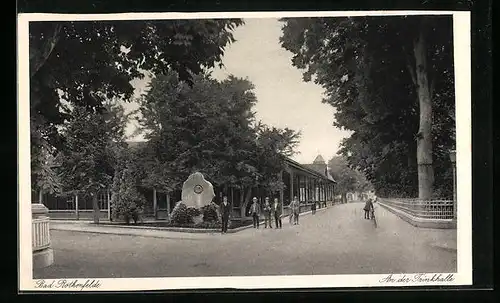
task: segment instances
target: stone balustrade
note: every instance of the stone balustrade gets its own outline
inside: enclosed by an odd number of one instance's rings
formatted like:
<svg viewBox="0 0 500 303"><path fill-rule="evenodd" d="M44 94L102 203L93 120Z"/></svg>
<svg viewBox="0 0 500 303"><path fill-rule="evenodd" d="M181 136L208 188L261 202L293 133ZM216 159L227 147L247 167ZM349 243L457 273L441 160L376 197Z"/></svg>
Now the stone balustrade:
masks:
<svg viewBox="0 0 500 303"><path fill-rule="evenodd" d="M32 240L33 262L33 267L38 268L50 266L54 261L53 251L51 247L50 230L50 220L48 216L48 209L42 204L32 204Z"/></svg>
<svg viewBox="0 0 500 303"><path fill-rule="evenodd" d="M45 218L33 219L32 224L32 244L33 252L39 251L50 247L49 221L48 217Z"/></svg>
<svg viewBox="0 0 500 303"><path fill-rule="evenodd" d="M380 198L380 202L393 207L397 209L401 210L413 216L421 218L430 219L453 219L454 215L454 205L452 200L431 200L409 199L401 199L403 198L396 199L384 198Z"/></svg>
<svg viewBox="0 0 500 303"><path fill-rule="evenodd" d="M429 228L456 228L456 219L454 219L454 204L452 200L431 200L409 199L405 199L399 198L395 199L387 198L379 198L377 203L411 224L418 227Z"/></svg>

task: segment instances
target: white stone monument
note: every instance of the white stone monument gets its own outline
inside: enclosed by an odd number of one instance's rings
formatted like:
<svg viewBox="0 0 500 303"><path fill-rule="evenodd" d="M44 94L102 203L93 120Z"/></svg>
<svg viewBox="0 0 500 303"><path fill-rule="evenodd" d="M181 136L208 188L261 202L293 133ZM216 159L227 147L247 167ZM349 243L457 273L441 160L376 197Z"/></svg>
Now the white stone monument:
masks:
<svg viewBox="0 0 500 303"><path fill-rule="evenodd" d="M199 209L205 206L210 204L215 196L213 185L209 181L205 180L204 176L199 172L195 172L189 176L187 180L183 184L182 193L181 198L183 203L188 207L193 207Z"/></svg>

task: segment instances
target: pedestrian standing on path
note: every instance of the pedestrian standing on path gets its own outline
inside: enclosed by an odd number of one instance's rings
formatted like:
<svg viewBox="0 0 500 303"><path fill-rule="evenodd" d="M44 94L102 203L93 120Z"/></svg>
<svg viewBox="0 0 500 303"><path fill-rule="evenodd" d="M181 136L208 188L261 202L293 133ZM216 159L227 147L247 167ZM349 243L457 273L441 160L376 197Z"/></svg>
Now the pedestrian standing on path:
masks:
<svg viewBox="0 0 500 303"><path fill-rule="evenodd" d="M312 215L315 215L316 211L316 202L313 201L311 205L311 211Z"/></svg>
<svg viewBox="0 0 500 303"><path fill-rule="evenodd" d="M263 208L265 219L265 229L269 223L269 227L272 228L272 223L271 216L272 210L271 205L269 199L269 197L266 197L265 200L264 208Z"/></svg>
<svg viewBox="0 0 500 303"><path fill-rule="evenodd" d="M290 203L291 214L293 218L293 225L298 225L299 223L300 204L298 200L297 196L295 196L291 204Z"/></svg>
<svg viewBox="0 0 500 303"><path fill-rule="evenodd" d="M293 204L293 199L292 201L289 205L290 213L288 217L289 217L289 221L290 225L292 225L294 221L294 217Z"/></svg>
<svg viewBox="0 0 500 303"><path fill-rule="evenodd" d="M260 206L256 197L253 197L253 202L251 206L250 212L253 219L253 224L254 228L259 228L259 222L260 210Z"/></svg>
<svg viewBox="0 0 500 303"><path fill-rule="evenodd" d="M281 204L278 199L279 198L274 198L274 201L272 207L272 212L274 216L276 229L277 228L282 228L282 224L281 217L282 213Z"/></svg>
<svg viewBox="0 0 500 303"><path fill-rule="evenodd" d="M220 207L221 208L222 226L222 234L227 233L228 224L231 212L231 206L228 202L227 200L227 196L223 196L223 201Z"/></svg>
<svg viewBox="0 0 500 303"><path fill-rule="evenodd" d="M373 204L371 199L368 199L363 209L364 211L364 218L366 219L370 219L370 211L373 211Z"/></svg>

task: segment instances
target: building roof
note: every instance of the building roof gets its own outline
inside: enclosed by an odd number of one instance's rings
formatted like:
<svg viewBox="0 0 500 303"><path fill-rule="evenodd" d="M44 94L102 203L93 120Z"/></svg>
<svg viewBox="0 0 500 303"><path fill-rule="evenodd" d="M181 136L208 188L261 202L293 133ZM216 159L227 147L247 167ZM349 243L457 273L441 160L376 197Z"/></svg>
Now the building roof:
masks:
<svg viewBox="0 0 500 303"><path fill-rule="evenodd" d="M311 164L300 164L303 166L315 171L324 175L325 175L326 164L313 163Z"/></svg>
<svg viewBox="0 0 500 303"><path fill-rule="evenodd" d="M332 176L331 175L329 171L327 169L327 178L332 181L336 183L336 182Z"/></svg>
<svg viewBox="0 0 500 303"><path fill-rule="evenodd" d="M301 170L313 175L315 175L336 183L336 181L330 176L329 175L327 171L326 166L324 166L325 170L325 171L322 170L321 172L316 169L312 168L312 165L318 165L316 164L301 164L289 158L285 157L285 161L290 165Z"/></svg>
<svg viewBox="0 0 500 303"><path fill-rule="evenodd" d="M313 162L313 164L324 164L326 163L324 159L321 155L318 155Z"/></svg>

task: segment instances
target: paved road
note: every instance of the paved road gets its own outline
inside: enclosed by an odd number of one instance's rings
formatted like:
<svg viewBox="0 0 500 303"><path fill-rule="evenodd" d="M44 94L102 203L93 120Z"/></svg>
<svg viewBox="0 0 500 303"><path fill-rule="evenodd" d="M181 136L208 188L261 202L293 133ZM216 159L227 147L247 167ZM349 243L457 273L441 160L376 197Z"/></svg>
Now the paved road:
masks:
<svg viewBox="0 0 500 303"><path fill-rule="evenodd" d="M369 274L427 272L456 272L456 251L445 247L456 246L456 230L438 230L415 228L381 207L376 208L378 227L374 227L372 221L363 220L362 203L352 203L335 206L323 211L301 217L300 225L292 226L284 219L283 229L249 229L233 234L192 234L158 231L143 236L88 233L68 230L52 230L51 234L55 257L55 265L34 272L34 278L80 278L84 277L101 278L167 277L180 276L277 275L344 274Z"/></svg>

